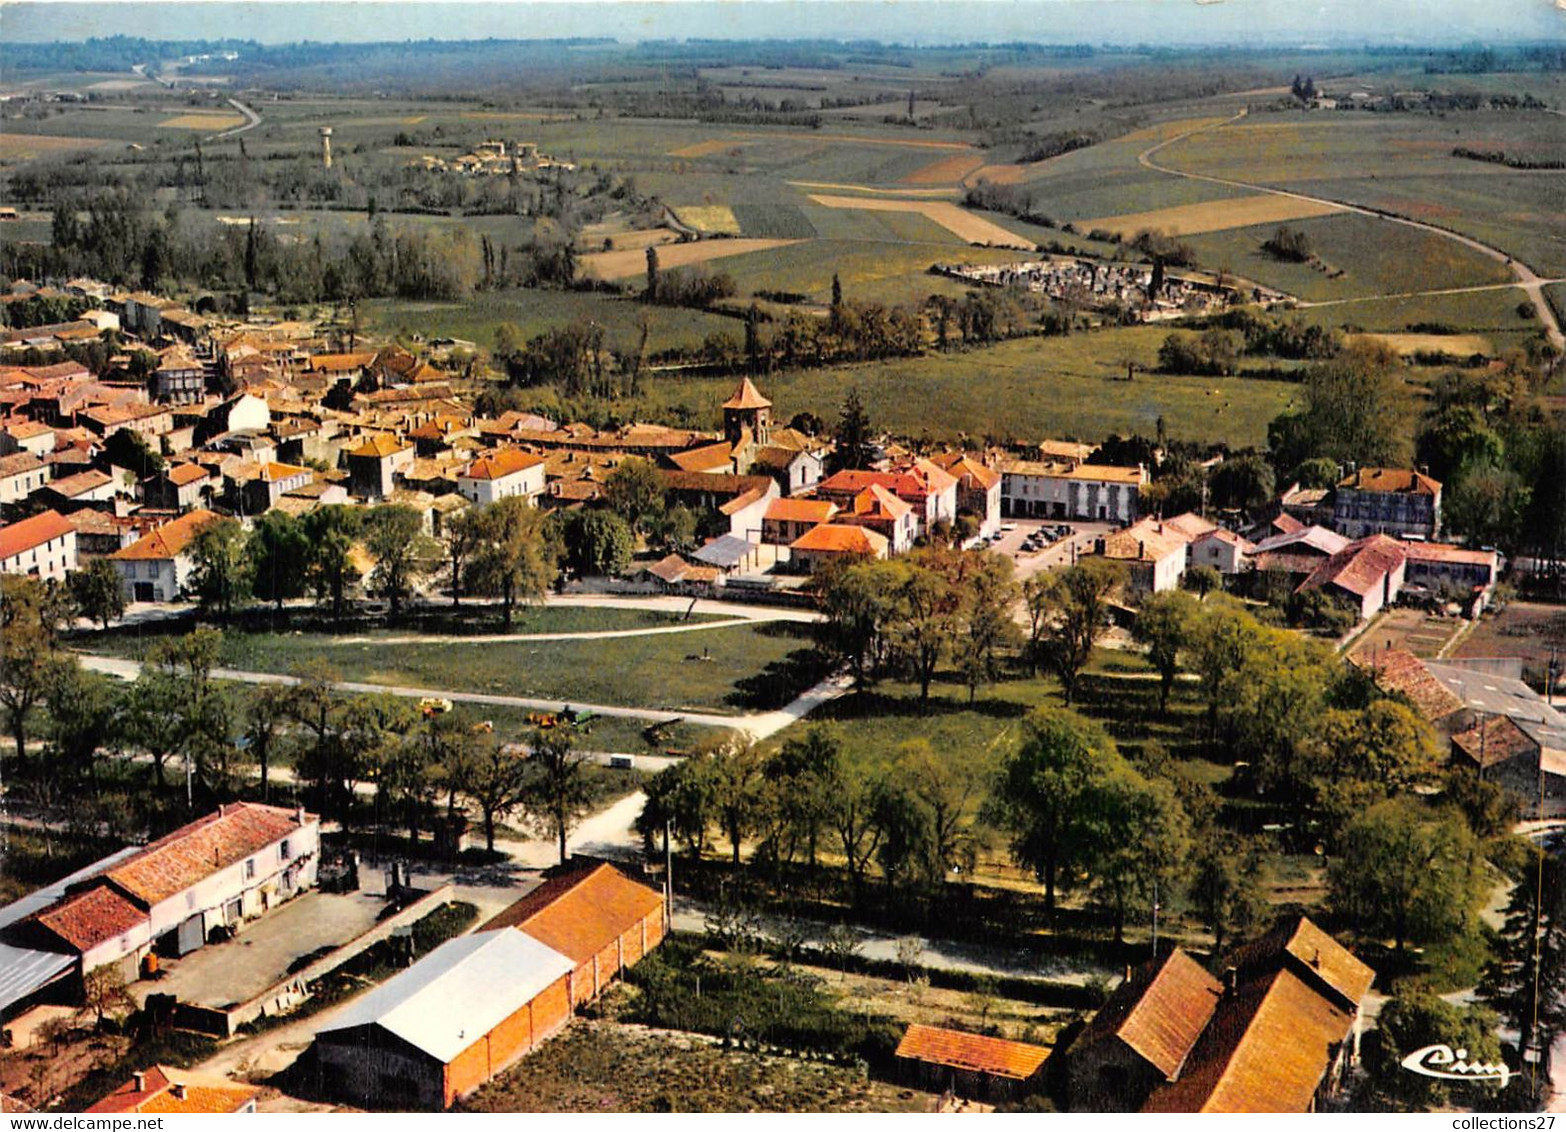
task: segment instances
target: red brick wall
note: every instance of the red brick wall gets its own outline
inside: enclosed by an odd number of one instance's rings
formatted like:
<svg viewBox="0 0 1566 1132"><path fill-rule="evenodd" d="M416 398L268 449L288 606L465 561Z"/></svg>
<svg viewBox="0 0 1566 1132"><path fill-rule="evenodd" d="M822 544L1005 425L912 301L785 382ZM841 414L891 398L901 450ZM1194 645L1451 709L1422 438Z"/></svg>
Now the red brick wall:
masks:
<svg viewBox="0 0 1566 1132"><path fill-rule="evenodd" d="M448 1108L456 1098L476 1088L504 1069L562 1026L572 1016L566 976L562 976L460 1054L446 1066L444 1087L445 1103Z"/></svg>

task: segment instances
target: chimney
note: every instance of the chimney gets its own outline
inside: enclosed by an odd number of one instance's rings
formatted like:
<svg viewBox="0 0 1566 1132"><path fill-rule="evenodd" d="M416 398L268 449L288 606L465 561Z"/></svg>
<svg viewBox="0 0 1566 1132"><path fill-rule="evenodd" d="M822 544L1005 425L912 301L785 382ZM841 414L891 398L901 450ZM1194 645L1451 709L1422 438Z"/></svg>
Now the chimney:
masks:
<svg viewBox="0 0 1566 1132"><path fill-rule="evenodd" d="M301 805L296 808L295 815L296 823L301 826L305 825L306 812L304 807Z"/></svg>
<svg viewBox="0 0 1566 1132"><path fill-rule="evenodd" d="M140 1093L146 1091L146 1076L144 1072L135 1072L133 1075L133 1084L135 1092Z"/></svg>
<svg viewBox="0 0 1566 1132"><path fill-rule="evenodd" d="M1139 540L1138 543L1138 558L1139 560L1145 557L1145 541Z"/></svg>
<svg viewBox="0 0 1566 1132"><path fill-rule="evenodd" d="M220 803L219 808L219 817L224 816L225 812L225 804Z"/></svg>
<svg viewBox="0 0 1566 1132"><path fill-rule="evenodd" d="M173 1096L176 1100L183 1101L187 1098L187 1089L185 1083L173 1083L170 1090Z"/></svg>
<svg viewBox="0 0 1566 1132"><path fill-rule="evenodd" d="M1229 966L1224 969L1223 981L1224 983L1224 993L1227 995L1232 995L1236 993L1237 985L1237 968L1233 966Z"/></svg>

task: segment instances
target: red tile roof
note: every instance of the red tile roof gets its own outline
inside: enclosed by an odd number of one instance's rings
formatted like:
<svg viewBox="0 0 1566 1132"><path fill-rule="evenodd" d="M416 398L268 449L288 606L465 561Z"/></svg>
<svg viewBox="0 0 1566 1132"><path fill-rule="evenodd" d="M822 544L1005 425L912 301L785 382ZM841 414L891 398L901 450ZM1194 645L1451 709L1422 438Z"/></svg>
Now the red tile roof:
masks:
<svg viewBox="0 0 1566 1132"><path fill-rule="evenodd" d="M0 528L0 562L60 537L75 529L57 511L48 510L29 518Z"/></svg>
<svg viewBox="0 0 1566 1132"><path fill-rule="evenodd" d="M1316 589L1331 585L1358 596L1363 596L1382 584L1384 579L1406 561L1402 544L1388 536L1377 534L1355 541L1320 564L1300 585L1301 590Z"/></svg>
<svg viewBox="0 0 1566 1132"><path fill-rule="evenodd" d="M146 922L147 910L138 907L106 883L100 882L91 888L63 898L37 914L33 919L80 953L85 952Z"/></svg>
<svg viewBox="0 0 1566 1132"><path fill-rule="evenodd" d="M114 553L111 557L117 560L170 560L183 554L201 531L223 517L209 510L196 509L154 530L135 543Z"/></svg>
<svg viewBox="0 0 1566 1132"><path fill-rule="evenodd" d="M1327 1067L1332 1047L1345 1039L1353 1024L1353 1015L1336 1007L1286 968L1243 986L1225 998L1191 1053L1178 1079L1155 1088L1143 1108L1145 1112L1281 1113L1308 1111Z"/></svg>
<svg viewBox="0 0 1566 1132"><path fill-rule="evenodd" d="M705 472L729 466L733 461L733 450L728 442L718 442L668 456L669 461L682 471L691 472Z"/></svg>
<svg viewBox="0 0 1566 1132"><path fill-rule="evenodd" d="M550 879L487 922L479 931L516 927L581 965L613 943L663 906L662 894L634 881L609 864L600 864Z"/></svg>
<svg viewBox="0 0 1566 1132"><path fill-rule="evenodd" d="M1115 991L1071 1046L1074 1054L1110 1037L1116 1037L1170 1079L1175 1076L1213 1014L1222 995L1222 984L1184 952L1177 949L1165 958L1146 965Z"/></svg>
<svg viewBox="0 0 1566 1132"><path fill-rule="evenodd" d="M1437 722L1463 710L1465 706L1461 698L1431 673L1422 660L1407 650L1369 650L1349 655L1350 661L1370 674L1377 687L1386 692L1399 694L1407 698L1419 713L1432 722Z"/></svg>
<svg viewBox="0 0 1566 1132"><path fill-rule="evenodd" d="M1051 1048L915 1023L910 1025L896 1050L895 1056L933 1064L977 1071L1017 1080L1028 1080L1036 1074L1050 1054Z"/></svg>
<svg viewBox="0 0 1566 1132"><path fill-rule="evenodd" d="M1306 916L1297 915L1285 919L1264 935L1235 951L1228 959L1228 964L1236 967L1242 980L1258 970L1269 970L1279 965L1285 953L1295 961L1297 972L1309 982L1317 981L1341 997L1343 1006L1357 1006L1372 984L1376 973Z"/></svg>
<svg viewBox="0 0 1566 1132"><path fill-rule="evenodd" d="M258 1088L229 1080L219 1076L157 1065L143 1073L140 1088L135 1078L128 1080L96 1104L85 1110L89 1113L226 1114L236 1113L253 1103L260 1092Z"/></svg>
<svg viewBox="0 0 1566 1132"><path fill-rule="evenodd" d="M827 523L816 526L791 544L791 550L834 553L859 554L881 557L887 553L888 540L878 532L857 526Z"/></svg>
<svg viewBox="0 0 1566 1132"><path fill-rule="evenodd" d="M475 460L461 473L466 478L474 480L497 480L546 463L542 456L514 448L506 448Z"/></svg>
<svg viewBox="0 0 1566 1132"><path fill-rule="evenodd" d="M836 504L826 500L799 498L780 498L772 501L764 515L764 519L780 522L797 522L820 523L828 521L837 510Z"/></svg>
<svg viewBox="0 0 1566 1132"><path fill-rule="evenodd" d="M748 377L743 379L733 394L721 407L727 410L742 410L770 408L773 403L762 395Z"/></svg>
<svg viewBox="0 0 1566 1132"><path fill-rule="evenodd" d="M1509 716L1488 716L1481 724L1453 737L1452 742L1479 767L1488 768L1520 755L1537 752L1539 745L1518 727Z"/></svg>
<svg viewBox="0 0 1566 1132"><path fill-rule="evenodd" d="M1377 468L1360 468L1339 481L1338 488L1372 492L1434 495L1441 490L1441 483L1424 474L1409 469Z"/></svg>
<svg viewBox="0 0 1566 1132"><path fill-rule="evenodd" d="M276 842L301 827L295 810L240 801L227 805L149 844L135 855L113 866L105 874L115 885L150 907ZM306 814L306 823L316 820L315 815Z"/></svg>

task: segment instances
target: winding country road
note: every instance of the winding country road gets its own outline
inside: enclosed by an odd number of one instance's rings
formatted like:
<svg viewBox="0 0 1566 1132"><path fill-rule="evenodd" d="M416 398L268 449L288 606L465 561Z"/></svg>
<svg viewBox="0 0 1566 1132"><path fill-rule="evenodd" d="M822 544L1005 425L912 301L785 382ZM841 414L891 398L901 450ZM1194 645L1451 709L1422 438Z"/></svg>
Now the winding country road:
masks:
<svg viewBox="0 0 1566 1132"><path fill-rule="evenodd" d="M228 100L228 104L245 116L247 120L244 124L209 136L206 141L213 141L235 137L259 126L263 122L260 114L247 105L234 98Z"/></svg>
<svg viewBox="0 0 1566 1132"><path fill-rule="evenodd" d="M1221 129L1247 116L1248 111L1244 109L1222 122L1195 128L1157 143L1138 154L1138 162L1144 167L1159 173L1322 205L1428 232L1457 242L1507 266L1514 277L1513 285L1525 292L1533 303L1547 338L1557 350L1566 352L1566 338L1554 311L1543 293L1544 285L1558 281L1540 277L1527 265L1504 251L1472 238L1441 227L1365 206L1249 182L1189 172L1158 163L1152 159L1160 151L1200 133ZM1397 296L1365 296L1362 300L1432 294L1457 293L1451 289L1420 292Z"/></svg>

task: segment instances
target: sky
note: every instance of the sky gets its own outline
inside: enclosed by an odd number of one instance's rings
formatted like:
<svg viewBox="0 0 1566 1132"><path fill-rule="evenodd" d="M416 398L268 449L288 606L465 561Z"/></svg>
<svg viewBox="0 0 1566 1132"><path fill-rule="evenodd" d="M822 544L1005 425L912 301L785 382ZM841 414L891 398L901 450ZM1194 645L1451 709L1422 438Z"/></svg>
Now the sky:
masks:
<svg viewBox="0 0 1566 1132"><path fill-rule="evenodd" d="M158 39L214 39L230 37L276 44L304 40L350 42L423 39L542 38L603 35L625 41L670 38L858 38L923 45L958 42L1238 44L1309 46L1351 43L1420 44L1566 39L1566 0L700 0L554 0L543 2L448 0L362 0L358 2L190 0L158 2L21 2L0 2L0 41L74 40L119 34Z"/></svg>

